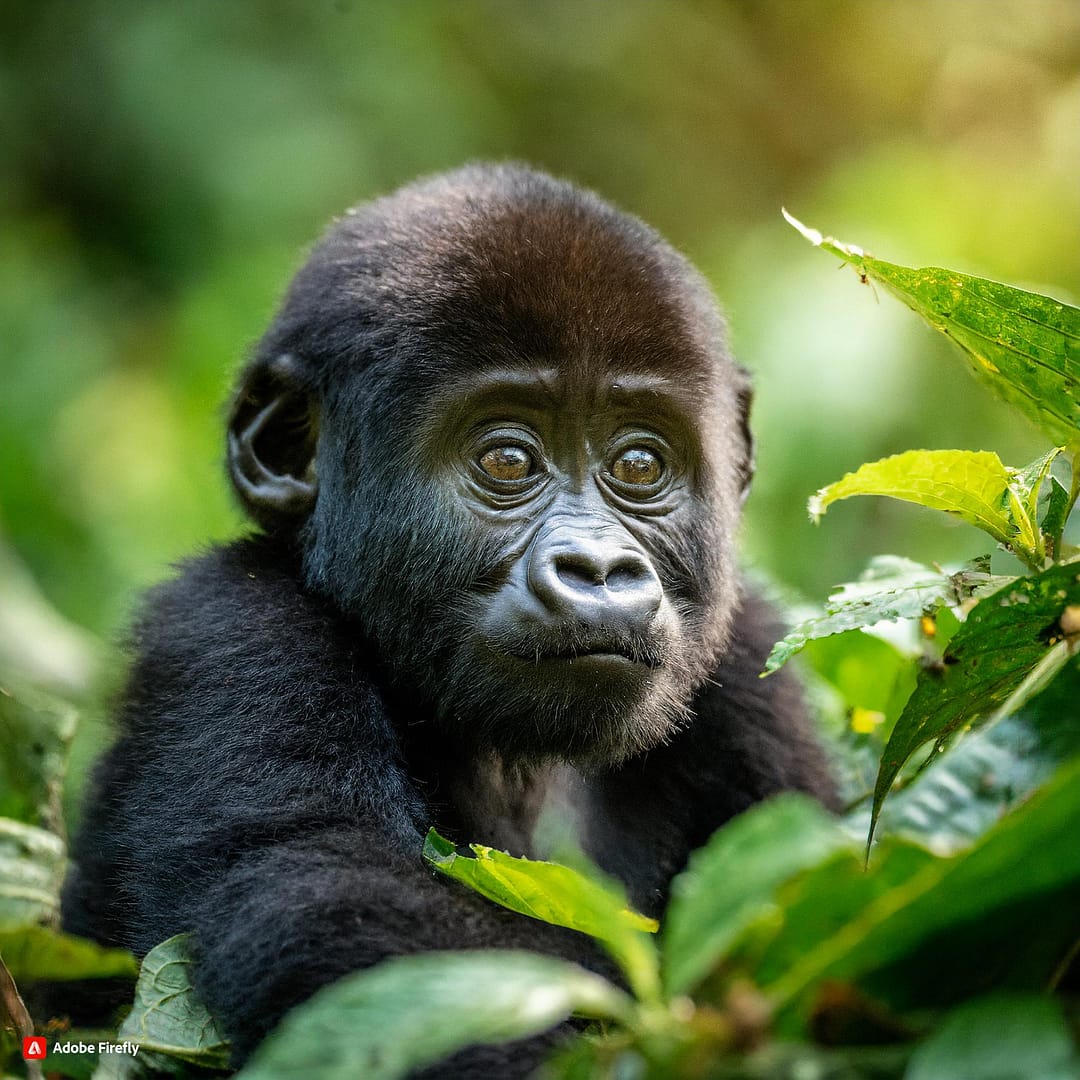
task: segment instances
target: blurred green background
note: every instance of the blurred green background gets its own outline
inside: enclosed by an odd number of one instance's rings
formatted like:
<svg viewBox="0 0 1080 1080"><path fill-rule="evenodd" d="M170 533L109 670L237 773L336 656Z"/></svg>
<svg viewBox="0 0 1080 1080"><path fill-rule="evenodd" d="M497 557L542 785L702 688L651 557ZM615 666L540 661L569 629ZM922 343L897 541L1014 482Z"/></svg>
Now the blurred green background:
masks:
<svg viewBox="0 0 1080 1080"><path fill-rule="evenodd" d="M879 550L946 561L986 550L984 537L904 505L862 499L836 507L819 528L806 519L806 496L865 460L913 447L989 448L1018 465L1045 449L1042 440L975 384L945 340L802 240L779 216L782 204L804 221L893 261L947 266L1076 298L1080 288L1080 7L1074 0L740 1L422 0L401 3L88 0L80 4L49 2L4 4L0 30L0 660L76 691L85 683L89 649L121 629L137 592L183 554L244 527L230 502L221 465L221 407L234 369L265 325L291 273L330 215L413 177L478 158L520 158L588 185L656 226L705 270L729 313L738 357L756 373L759 470L743 540L748 560L815 600Z"/></svg>

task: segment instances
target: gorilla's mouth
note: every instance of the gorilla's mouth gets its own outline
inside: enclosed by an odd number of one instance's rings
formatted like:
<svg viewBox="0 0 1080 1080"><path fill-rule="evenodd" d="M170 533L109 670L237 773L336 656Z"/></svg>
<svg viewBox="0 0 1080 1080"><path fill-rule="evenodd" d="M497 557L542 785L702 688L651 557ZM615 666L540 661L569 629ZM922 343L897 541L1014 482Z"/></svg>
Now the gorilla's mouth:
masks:
<svg viewBox="0 0 1080 1080"><path fill-rule="evenodd" d="M501 643L500 651L509 656L533 665L552 664L591 666L601 665L626 666L641 666L651 669L660 667L663 662L661 651L655 643L620 640L605 638L583 642L563 643L534 641L530 642L520 641L509 643Z"/></svg>
<svg viewBox="0 0 1080 1080"><path fill-rule="evenodd" d="M540 655L540 661L560 661L572 664L576 661L585 661L590 660L620 662L635 664L643 664L650 667L657 665L627 649L614 649L603 647L582 649L572 649Z"/></svg>

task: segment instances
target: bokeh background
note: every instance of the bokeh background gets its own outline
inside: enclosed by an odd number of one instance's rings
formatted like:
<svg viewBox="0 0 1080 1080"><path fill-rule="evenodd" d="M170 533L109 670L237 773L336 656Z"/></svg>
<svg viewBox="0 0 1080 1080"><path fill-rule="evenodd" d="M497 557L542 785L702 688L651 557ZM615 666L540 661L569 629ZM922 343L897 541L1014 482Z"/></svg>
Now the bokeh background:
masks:
<svg viewBox="0 0 1080 1080"><path fill-rule="evenodd" d="M759 470L743 540L747 560L810 599L856 574L876 551L947 562L987 549L983 536L910 507L872 499L841 504L816 528L805 514L806 496L863 461L913 447L988 448L1019 465L1046 449L1041 439L976 385L951 347L891 298L865 287L784 224L779 210L893 261L948 266L1077 299L1080 288L1080 6L1073 0L819 0L679 0L461 0L148 3L144 0L41 1L3 5L0 24L0 661L78 695L130 612L136 593L185 553L242 529L221 470L221 411L232 373L266 323L285 284L329 216L413 177L478 158L520 158L588 185L655 225L704 269L729 313L737 355L756 375Z"/></svg>

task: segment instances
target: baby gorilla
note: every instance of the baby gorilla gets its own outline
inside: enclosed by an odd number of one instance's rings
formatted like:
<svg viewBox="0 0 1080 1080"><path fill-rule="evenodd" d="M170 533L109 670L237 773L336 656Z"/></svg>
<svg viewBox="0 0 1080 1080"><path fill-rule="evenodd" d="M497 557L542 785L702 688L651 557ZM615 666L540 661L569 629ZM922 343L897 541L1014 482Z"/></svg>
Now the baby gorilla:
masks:
<svg viewBox="0 0 1080 1080"><path fill-rule="evenodd" d="M141 953L175 932L193 930L199 955L195 983L244 1058L289 1008L335 978L398 954L466 947L529 947L594 963L586 939L506 912L426 870L419 857L426 829L532 856L540 813L561 813L590 857L623 881L638 908L657 914L689 853L735 813L782 789L802 789L830 804L834 791L796 690L785 675L757 678L777 628L737 575L732 545L752 469L748 377L729 357L722 318L701 276L651 229L578 188L524 168L476 166L417 183L344 215L315 249L239 381L227 434L231 480L260 531L195 559L151 594L134 636L134 665L119 711L119 739L99 766L63 900L66 929ZM532 1045L468 1050L445 1065L445 1076L515 1076L530 1071L544 1040Z"/></svg>

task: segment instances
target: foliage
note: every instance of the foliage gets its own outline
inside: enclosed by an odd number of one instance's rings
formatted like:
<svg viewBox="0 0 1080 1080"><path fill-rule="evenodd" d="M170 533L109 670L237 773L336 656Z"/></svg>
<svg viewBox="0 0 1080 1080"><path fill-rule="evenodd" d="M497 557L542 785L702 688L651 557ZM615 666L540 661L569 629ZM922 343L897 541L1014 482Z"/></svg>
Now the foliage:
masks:
<svg viewBox="0 0 1080 1080"><path fill-rule="evenodd" d="M1052 471L1064 450L1077 467L1080 427L1071 396L1080 372L1080 312L1054 300L946 271L910 271L810 235L855 263L861 277L887 286L966 349L987 384L1061 443L1024 468L1007 468L995 454L979 451L911 451L865 466L815 495L812 513L853 495L886 495L945 511L981 529L1026 567L1029 576L989 573L989 557L952 572L884 556L778 645L768 664L771 672L801 648L848 706L854 736L877 738L878 773L867 821L858 799L848 822L864 821L871 838L887 796L901 776L902 827L878 843L868 868L860 859L854 832L799 797L785 797L754 809L720 830L675 881L658 948L628 924L620 894L567 868L519 860L475 846L466 858L440 837L429 837L429 858L439 868L516 911L591 932L621 964L637 1000L610 998L607 1034L577 1042L547 1066L548 1077L666 1076L782 1076L804 1067L839 1076L1072 1076L1080 1064L1063 1006L1040 995L1057 987L1080 945L1080 853L1072 829L1080 814L1080 731L1074 705L1080 693L1080 559L1062 537L1079 486ZM344 1010L345 986L353 1004L391 973L376 970L354 976L310 1006L304 1018L330 1033L367 1016ZM496 1033L465 1025L451 1047L414 1044L394 1077L474 1041L501 1041L537 1030L524 1022ZM421 1000L441 1000L459 957L430 958L429 985L409 984ZM951 734L985 728L947 755L930 754L936 768L912 775L903 768L924 743L941 750ZM305 1039L297 1025L271 1039L266 1058L297 1061ZM401 1050L391 1028L380 1061ZM887 640L905 620L908 647ZM1046 764L1025 772L1024 753ZM552 973L553 990L567 973Z"/></svg>
<svg viewBox="0 0 1080 1080"><path fill-rule="evenodd" d="M559 960L513 952L426 954L398 959L345 978L295 1010L240 1075L249 1080L295 1076L396 1078L475 1043L499 1043L536 1034L574 1013L607 1021L607 1034L571 1047L546 1067L548 1077L608 1076L623 1068L648 1077L696 1076L706 1063L714 1076L787 1076L777 1062L828 1060L851 1076L900 1076L910 1056L911 1068L941 1070L944 1062L965 1061L964 1077L1030 1076L1041 1073L992 1071L998 1056L1043 1061L1066 1077L1078 1065L1063 1011L1039 994L1059 977L1061 960L1075 944L1080 858L1071 828L1080 813L1080 759L962 854L944 858L909 840L887 838L869 872L863 868L857 841L806 797L789 795L755 808L721 831L676 881L659 948L647 945L664 987L659 997L629 997L612 984ZM537 897L555 880L551 903L561 904L570 889L594 896L594 883L568 868L501 857L501 867L533 882ZM190 1061L205 1019L196 1011L170 1038ZM122 1034L134 1034L159 993L141 996ZM865 1044L893 1043L890 1054L871 1055L876 1065L864 1072ZM988 978L1008 995L981 999ZM190 996L181 968L169 989ZM847 1056L814 1045L854 1047ZM972 1038L983 1047L971 1058Z"/></svg>
<svg viewBox="0 0 1080 1080"><path fill-rule="evenodd" d="M720 829L675 880L661 927L630 910L620 887L591 869L519 859L477 844L461 850L432 830L423 852L432 868L516 912L590 934L613 957L629 990L548 956L500 951L406 956L342 979L293 1011L242 1072L250 1080L295 1076L398 1078L476 1043L503 1043L557 1028L564 1046L543 1069L549 1080L609 1077L870 1077L1063 1078L1078 1075L1076 1004L1063 990L1075 985L1080 932L1080 849L1073 830L1080 817L1080 556L1064 537L1078 488L1076 414L1058 398L1079 371L1080 312L1058 302L946 271L908 271L803 231L903 298L970 352L988 384L1062 442L1024 468L1010 468L986 451L912 451L861 467L810 500L814 515L853 495L885 495L944 511L984 531L1027 572L991 573L989 556L952 571L884 555L776 645L763 678L801 651L830 711L846 719L839 749L853 806L839 821L802 796L786 795L754 808ZM54 927L64 847L57 800L73 723L70 707L48 693L8 689L0 700L0 720L16 741L0 817L0 948L7 1027L24 1032L29 1019L13 983L131 974L132 958L60 935ZM153 949L143 961L132 1008L115 1037L137 1043L146 1056L102 1055L97 1080L136 1080L150 1071L180 1077L207 1076L228 1068L228 1045L190 986L190 940L184 934ZM86 1075L86 1063L58 1054L49 1067L63 1075ZM575 1040L563 1025L572 1016L595 1025ZM866 863L860 843L882 831ZM1026 353L1017 326L1029 327Z"/></svg>
<svg viewBox="0 0 1080 1080"><path fill-rule="evenodd" d="M190 935L181 934L162 942L144 956L136 986L133 1007L117 1031L116 1042L132 1041L140 1047L139 1055L134 1057L117 1053L104 1055L94 1080L136 1080L151 1071L180 1076L189 1074L186 1065L198 1066L201 1070L222 1071L228 1067L229 1046L210 1014L192 989L189 973L192 965Z"/></svg>
<svg viewBox="0 0 1080 1080"><path fill-rule="evenodd" d="M788 221L813 243L851 263L863 281L878 281L958 344L976 374L997 394L1063 444L1021 469L1007 469L994 454L962 451L913 451L867 465L817 493L809 504L815 518L833 501L855 495L886 495L943 510L983 529L1035 574L1031 579L1008 580L978 605L935 664L926 664L884 750L873 797L869 837L888 791L911 755L928 740L939 750L951 733L1013 713L1068 666L1075 672L1080 630L1080 553L1062 541L1065 527L1080 490L1080 407L1072 400L1080 383L1080 309L1002 284L934 268L914 270L873 258L854 245L840 243L802 225L785 212ZM1072 458L1069 489L1051 477L1050 469L1064 448ZM964 597L951 598L957 614L964 614Z"/></svg>
<svg viewBox="0 0 1080 1080"><path fill-rule="evenodd" d="M6 733L0 758L0 897L0 1068L15 1051L14 1037L33 1034L32 1019L16 986L86 979L133 978L138 966L126 951L109 949L58 931L59 893L67 856L60 815L60 786L77 717L71 704L49 692L31 689L13 681L0 684L0 730ZM73 1075L82 1076L86 1062L75 1062Z"/></svg>
<svg viewBox="0 0 1080 1080"><path fill-rule="evenodd" d="M601 878L597 872L586 876L558 864L515 858L485 846L470 844L472 858L459 857L453 845L432 829L425 840L424 859L436 870L463 883L512 911L585 933L597 939L620 965L636 994L652 1000L660 993L654 957L645 935L657 932L658 923L629 909L621 885L615 880Z"/></svg>
<svg viewBox="0 0 1080 1080"><path fill-rule="evenodd" d="M283 1023L275 1037L266 1041L240 1075L247 1080L280 1080L301 1075L317 1080L361 1076L376 1080L393 1080L473 1043L498 1043L539 1033L572 1015L632 1019L631 1001L612 984L571 964L531 953L493 950L468 953L432 953L396 958L358 976L347 977L296 1009Z"/></svg>
<svg viewBox="0 0 1080 1080"><path fill-rule="evenodd" d="M1052 298L937 267L914 269L882 261L854 245L842 243L805 227L785 211L785 218L810 241L854 266L862 281L877 281L926 319L928 323L960 345L973 373L993 392L1038 426L1050 439L1075 447L1080 445L1080 384L1080 316L1077 309ZM968 478L957 489L974 492L981 478L974 483Z"/></svg>
<svg viewBox="0 0 1080 1080"><path fill-rule="evenodd" d="M240 525L220 479L220 410L230 370L257 334L302 245L341 208L418 175L472 159L518 157L590 185L651 221L702 266L731 313L737 352L756 372L759 464L744 544L757 565L814 596L856 575L871 553L890 548L916 561L874 565L785 641L814 678L816 699L839 727L851 833L866 836L881 753L917 682L951 672L945 651L967 608L1017 570L1004 561L948 572L981 550L976 529L925 530L923 516L876 498L845 502L821 530L808 527L800 499L857 460L917 444L992 446L1004 462L1026 461L1046 449L989 395L967 394L967 373L947 361L948 344L891 303L873 303L791 247L773 221L778 192L824 216L872 224L898 250L930 252L948 264L997 267L1013 281L1055 281L1071 296L1080 294L1078 13L1074 0L998 6L991 19L975 0L893 7L848 0L825 5L629 2L617 5L468 3L203 5L44 1L7 7L0 42L0 108L6 120L0 203L4 418L0 426L0 753L0 949L25 983L67 965L135 970L130 956L103 957L52 929L64 839L54 796L66 761L68 816L102 732L85 708L70 756L71 693L86 691L89 635L47 614L51 606L104 636L128 616L133 591L209 537L232 536ZM901 770L878 816L879 833L915 836L935 854L964 852L1077 752L1075 660L1011 716L989 715L921 772L917 752ZM1056 1077L1062 1037L1055 999L1025 1007L1014 997L972 1000L966 1040L956 1041L949 1016L936 1031L963 1057L912 1057L917 1077L1016 1073ZM895 1076L911 1052L905 1042L857 1048L769 1038L726 1072L742 1076ZM1029 517L1048 536L1061 536L1072 484L1058 458ZM990 312L978 282L946 270L897 282L897 288L958 291L963 306ZM611 1042L580 1042L581 1071L620 1059ZM1068 401L1045 391L1051 423L1066 424ZM5 676L17 670L58 692L44 695ZM744 1033L754 1000L730 999ZM1062 381L1051 343L1046 379ZM698 1030L717 1019L699 1006Z"/></svg>

